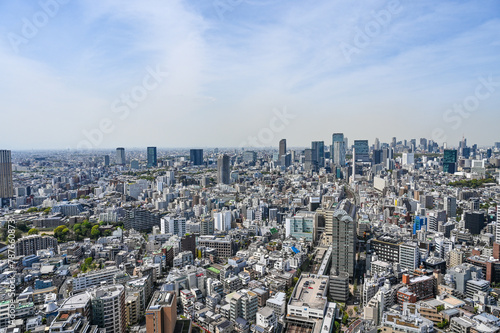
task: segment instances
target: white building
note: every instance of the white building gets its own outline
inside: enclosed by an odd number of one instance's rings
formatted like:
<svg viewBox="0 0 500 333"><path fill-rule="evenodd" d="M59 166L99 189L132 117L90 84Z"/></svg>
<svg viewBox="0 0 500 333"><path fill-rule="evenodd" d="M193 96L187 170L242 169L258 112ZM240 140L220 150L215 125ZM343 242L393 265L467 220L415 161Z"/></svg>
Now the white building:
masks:
<svg viewBox="0 0 500 333"><path fill-rule="evenodd" d="M175 217L171 216L166 216L161 218L160 223L161 234L170 234L177 235L180 237L184 236L186 233L186 218Z"/></svg>

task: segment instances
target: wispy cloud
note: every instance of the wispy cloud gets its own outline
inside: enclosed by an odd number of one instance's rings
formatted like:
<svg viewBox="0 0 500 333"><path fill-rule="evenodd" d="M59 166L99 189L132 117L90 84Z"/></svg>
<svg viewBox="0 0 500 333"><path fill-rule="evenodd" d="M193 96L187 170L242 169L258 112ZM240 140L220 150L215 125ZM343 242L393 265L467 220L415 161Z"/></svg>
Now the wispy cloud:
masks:
<svg viewBox="0 0 500 333"><path fill-rule="evenodd" d="M318 1L246 0L225 13L222 21L211 1L140 1L107 0L92 2L74 1L65 5L33 39L16 53L10 46L7 38L0 39L0 73L5 79L0 82L1 112L9 123L22 124L26 134L19 138L17 126L11 126L0 133L0 141L12 148L63 148L76 145L83 129L91 128L110 111L110 103L142 79L146 67L160 65L169 72L168 78L103 143L104 147L149 145L154 142L159 146L236 146L251 133L257 133L274 108L285 106L298 117L282 134L293 145L308 145L312 139L330 140L331 131L344 131L349 138L406 137L431 136L429 122L440 123L442 111L454 101L464 99L481 75L500 77L499 55L500 47L500 4L494 1L476 2L395 2L402 9L347 62L339 44L352 43L358 31L374 20L374 16L395 1L378 0L362 4L350 1ZM464 132L473 141L484 144L497 140L492 121L484 121L494 116L497 121L500 98L495 95L480 107ZM39 4L26 5L15 2L5 2L0 5L0 32L3 36L22 27L22 19L39 11ZM460 134L450 135L450 140L459 140Z"/></svg>

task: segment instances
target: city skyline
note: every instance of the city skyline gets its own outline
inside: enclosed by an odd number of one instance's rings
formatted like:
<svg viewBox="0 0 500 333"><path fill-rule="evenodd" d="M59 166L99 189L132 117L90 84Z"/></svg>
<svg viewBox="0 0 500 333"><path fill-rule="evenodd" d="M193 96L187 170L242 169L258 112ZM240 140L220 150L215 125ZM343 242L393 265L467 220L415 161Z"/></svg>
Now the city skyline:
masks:
<svg viewBox="0 0 500 333"><path fill-rule="evenodd" d="M108 1L93 3L59 1L51 7L46 5L56 0L38 3L1 3L0 73L7 78L1 90L3 123L24 125L21 136L17 126L7 126L0 134L0 140L7 149L60 149L99 148L148 146L154 137L157 146L191 147L203 142L208 146L239 146L267 129L260 146L276 146L281 138L286 137L290 146L307 146L311 140L327 140L332 132L342 131L349 139L373 139L389 129L395 137L426 137L454 146L463 135L482 146L494 142L500 102L499 29L499 4L492 1L478 5L474 2L409 3L396 1L377 1L361 6L323 1L312 4L280 1L246 1L217 6L213 3L176 1L166 4L156 0L143 3ZM275 118L286 110L290 118ZM132 100L126 98L127 93L135 96Z"/></svg>

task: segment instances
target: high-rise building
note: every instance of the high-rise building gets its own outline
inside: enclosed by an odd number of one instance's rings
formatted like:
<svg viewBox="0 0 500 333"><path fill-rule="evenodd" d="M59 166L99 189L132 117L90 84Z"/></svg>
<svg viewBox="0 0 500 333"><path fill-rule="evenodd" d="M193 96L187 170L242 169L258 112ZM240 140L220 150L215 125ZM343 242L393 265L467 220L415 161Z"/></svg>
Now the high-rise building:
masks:
<svg viewBox="0 0 500 333"><path fill-rule="evenodd" d="M169 216L165 216L160 219L160 229L162 234L170 234L177 235L180 237L184 236L186 233L186 218L181 217Z"/></svg>
<svg viewBox="0 0 500 333"><path fill-rule="evenodd" d="M200 221L200 235L213 235L214 233L214 221L212 218L206 217Z"/></svg>
<svg viewBox="0 0 500 333"><path fill-rule="evenodd" d="M153 333L173 333L176 325L177 315L177 301L175 292L159 291L155 291L145 314L146 320L146 331Z"/></svg>
<svg viewBox="0 0 500 333"><path fill-rule="evenodd" d="M345 152L346 146L343 133L333 133L332 136L332 144L330 150L330 157L334 164L338 166L343 165L341 166L345 165ZM340 164L335 161L342 161L342 157L344 162ZM343 157L337 155L341 152L343 153ZM336 149L336 142L338 142L337 147L337 152Z"/></svg>
<svg viewBox="0 0 500 333"><path fill-rule="evenodd" d="M346 163L345 158L345 153L346 151L344 141L335 141L333 145L333 162L335 166L341 167L345 166Z"/></svg>
<svg viewBox="0 0 500 333"><path fill-rule="evenodd" d="M158 166L157 159L157 148L155 147L147 147L147 166L148 168L152 167L156 167Z"/></svg>
<svg viewBox="0 0 500 333"><path fill-rule="evenodd" d="M420 255L419 250L417 245L413 243L400 244L399 259L400 266L402 269L406 269L410 272L413 272L418 266L420 262Z"/></svg>
<svg viewBox="0 0 500 333"><path fill-rule="evenodd" d="M281 156L286 154L286 139L282 139L281 141L280 139L279 146L279 155L281 158Z"/></svg>
<svg viewBox="0 0 500 333"><path fill-rule="evenodd" d="M125 165L126 163L125 148L122 148L120 147L116 149L116 164L121 165Z"/></svg>
<svg viewBox="0 0 500 333"><path fill-rule="evenodd" d="M443 171L447 173L455 173L456 171L457 157L457 150L451 149L446 149L444 150L443 161Z"/></svg>
<svg viewBox="0 0 500 333"><path fill-rule="evenodd" d="M217 180L219 184L230 184L230 163L229 156L225 154L218 156L217 165Z"/></svg>
<svg viewBox="0 0 500 333"><path fill-rule="evenodd" d="M203 149L190 149L190 160L192 163L192 164L196 166L203 165Z"/></svg>
<svg viewBox="0 0 500 333"><path fill-rule="evenodd" d="M355 162L362 162L367 163L365 162L370 162L369 153L368 140L355 140L354 143L354 151L353 158Z"/></svg>
<svg viewBox="0 0 500 333"><path fill-rule="evenodd" d="M97 325L101 328L105 328L108 333L124 333L126 330L125 296L125 289L123 285L117 284L115 285L103 286L90 291L92 307L92 320L93 324Z"/></svg>
<svg viewBox="0 0 500 333"><path fill-rule="evenodd" d="M363 165L364 163L368 163L370 162L369 151L368 140L355 140L354 142L353 161L353 168L354 174L362 174Z"/></svg>
<svg viewBox="0 0 500 333"><path fill-rule="evenodd" d="M383 150L381 149L376 149L374 150L373 151L373 164L375 165L383 163Z"/></svg>
<svg viewBox="0 0 500 333"><path fill-rule="evenodd" d="M11 151L9 150L0 150L0 207L7 203L6 200L14 196L13 181L12 170Z"/></svg>
<svg viewBox="0 0 500 333"><path fill-rule="evenodd" d="M296 239L305 238L306 240L311 242L316 241L315 236L315 213L311 212L299 212L297 215L286 219L285 225L286 233L286 237L290 236L296 238Z"/></svg>
<svg viewBox="0 0 500 333"><path fill-rule="evenodd" d="M464 228L469 230L469 232L473 235L477 235L481 233L481 231L485 226L485 212L483 211L467 211L466 213L465 211L463 218L463 222Z"/></svg>
<svg viewBox="0 0 500 333"><path fill-rule="evenodd" d="M317 161L314 157L314 154L313 149L305 149L304 151L304 155L305 159L304 166L305 170L310 171L317 172L318 170L318 165Z"/></svg>
<svg viewBox="0 0 500 333"><path fill-rule="evenodd" d="M374 148L375 150L379 150L380 148L380 143L379 138L375 138L374 144Z"/></svg>
<svg viewBox="0 0 500 333"><path fill-rule="evenodd" d="M448 196L444 198L444 209L446 212L448 218L452 218L456 217L456 207L457 209L456 198L454 197L450 197Z"/></svg>
<svg viewBox="0 0 500 333"><path fill-rule="evenodd" d="M243 162L251 164L255 163L257 159L257 155L255 151L244 151L243 154Z"/></svg>
<svg viewBox="0 0 500 333"><path fill-rule="evenodd" d="M356 245L357 241L356 230L356 206L350 200L346 199L338 204L336 209L328 209L322 210L318 209L317 213L324 216L325 224L324 242L332 244L333 251L332 256L332 270L336 275L339 272L347 272L352 279L355 273L356 257Z"/></svg>
<svg viewBox="0 0 500 333"><path fill-rule="evenodd" d="M322 141L313 141L311 145L312 152L313 156L312 156L315 161L317 161L317 164L319 168L321 168L325 166L325 157L324 159L325 154L324 149L324 142Z"/></svg>
<svg viewBox="0 0 500 333"><path fill-rule="evenodd" d="M110 164L110 157L109 155L105 155L104 158L104 166L109 166Z"/></svg>

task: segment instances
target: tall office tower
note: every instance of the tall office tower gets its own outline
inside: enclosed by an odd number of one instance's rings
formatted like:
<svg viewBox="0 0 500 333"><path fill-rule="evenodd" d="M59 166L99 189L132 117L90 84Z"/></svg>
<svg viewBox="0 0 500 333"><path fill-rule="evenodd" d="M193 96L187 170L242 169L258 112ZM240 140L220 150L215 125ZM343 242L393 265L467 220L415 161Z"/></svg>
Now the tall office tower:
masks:
<svg viewBox="0 0 500 333"><path fill-rule="evenodd" d="M333 133L332 136L332 144L330 149L331 153L331 155L330 157L334 164L336 159L335 150L335 143L337 142L341 142L344 144L338 147L344 149L344 161L345 159L345 150L347 146L346 145L344 141L344 137L343 133Z"/></svg>
<svg viewBox="0 0 500 333"><path fill-rule="evenodd" d="M456 217L456 210L457 206L456 203L456 198L454 197L445 197L444 200L444 209L446 212L448 218L452 218Z"/></svg>
<svg viewBox="0 0 500 333"><path fill-rule="evenodd" d="M368 140L355 140L354 142L353 161L353 173L356 174L360 175L362 174L363 166L364 163L368 163L370 162Z"/></svg>
<svg viewBox="0 0 500 333"><path fill-rule="evenodd" d="M396 137L393 137L392 139L391 146L394 150L395 149L397 144Z"/></svg>
<svg viewBox="0 0 500 333"><path fill-rule="evenodd" d="M14 194L12 169L11 152L10 150L0 150L0 207L8 204L8 199L12 198Z"/></svg>
<svg viewBox="0 0 500 333"><path fill-rule="evenodd" d="M104 166L109 166L110 164L110 157L109 155L105 155L104 158Z"/></svg>
<svg viewBox="0 0 500 333"><path fill-rule="evenodd" d="M177 317L177 301L175 292L170 291L155 291L145 314L146 320L146 331L153 333L173 333L176 325Z"/></svg>
<svg viewBox="0 0 500 333"><path fill-rule="evenodd" d="M292 159L292 155L291 154L287 154L280 156L279 162L280 166L289 167L291 165Z"/></svg>
<svg viewBox="0 0 500 333"><path fill-rule="evenodd" d="M257 155L255 151L244 151L243 154L242 159L243 157L243 162L251 164L255 163L257 159Z"/></svg>
<svg viewBox="0 0 500 333"><path fill-rule="evenodd" d="M420 145L423 150L427 150L428 142L426 138L420 138Z"/></svg>
<svg viewBox="0 0 500 333"><path fill-rule="evenodd" d="M332 244L333 249L332 260L332 272L347 272L352 279L355 275L356 255L356 245L357 239L356 232L357 228L356 223L356 205L349 200L345 199L339 203L336 209L319 210L318 214L323 215L325 220L325 225L324 242Z"/></svg>
<svg viewBox="0 0 500 333"><path fill-rule="evenodd" d="M313 149L305 149L304 152L305 157L305 161L304 166L305 170L315 172L319 171L318 170L318 163L316 159L314 158L314 154Z"/></svg>
<svg viewBox="0 0 500 333"><path fill-rule="evenodd" d="M203 165L203 149L190 149L190 161L196 166Z"/></svg>
<svg viewBox="0 0 500 333"><path fill-rule="evenodd" d="M158 166L157 159L157 148L155 147L147 147L147 167L156 167Z"/></svg>
<svg viewBox="0 0 500 333"><path fill-rule="evenodd" d="M366 163L370 162L369 151L368 140L355 140L354 143L354 149L353 158L355 162L361 162Z"/></svg>
<svg viewBox="0 0 500 333"><path fill-rule="evenodd" d="M376 149L374 150L373 151L373 164L375 165L383 163L383 150L381 149Z"/></svg>
<svg viewBox="0 0 500 333"><path fill-rule="evenodd" d="M100 328L105 328L107 333L124 333L126 330L125 296L125 289L123 285L117 284L116 285L104 286L91 290L90 292L92 307L92 322Z"/></svg>
<svg viewBox="0 0 500 333"><path fill-rule="evenodd" d="M382 158L382 163L386 164L387 159L393 159L394 157L394 150L391 148L384 148L382 149L383 153Z"/></svg>
<svg viewBox="0 0 500 333"><path fill-rule="evenodd" d="M125 148L121 148L121 147L116 149L116 164L121 165L125 165L126 163Z"/></svg>
<svg viewBox="0 0 500 333"><path fill-rule="evenodd" d="M375 138L374 147L375 150L379 150L380 148L380 143L379 138Z"/></svg>
<svg viewBox="0 0 500 333"><path fill-rule="evenodd" d="M343 141L338 141L334 142L333 147L333 163L337 166L342 167L346 165L345 156L346 150L344 145L344 141L342 140Z"/></svg>
<svg viewBox="0 0 500 333"><path fill-rule="evenodd" d="M281 141L280 139L279 146L279 155L281 158L281 156L286 154L287 149L286 148L286 139L282 139Z"/></svg>
<svg viewBox="0 0 500 333"><path fill-rule="evenodd" d="M457 150L451 149L446 149L444 150L443 161L443 172L449 173L453 173L452 174L456 172L457 154Z"/></svg>
<svg viewBox="0 0 500 333"><path fill-rule="evenodd" d="M225 154L223 154L218 157L217 164L217 180L219 184L230 184L230 163L229 156Z"/></svg>
<svg viewBox="0 0 500 333"><path fill-rule="evenodd" d="M311 147L313 154L313 159L317 161L317 164L319 168L320 168L325 166L324 151L324 142L322 141L313 141L311 145Z"/></svg>

